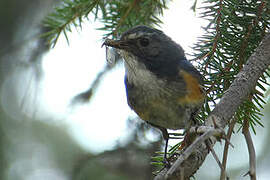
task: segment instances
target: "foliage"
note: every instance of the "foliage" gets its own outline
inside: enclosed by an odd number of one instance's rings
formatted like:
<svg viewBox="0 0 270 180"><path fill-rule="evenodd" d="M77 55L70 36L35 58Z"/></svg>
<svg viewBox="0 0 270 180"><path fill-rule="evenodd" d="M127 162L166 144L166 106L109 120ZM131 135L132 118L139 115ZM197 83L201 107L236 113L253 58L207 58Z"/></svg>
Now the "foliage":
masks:
<svg viewBox="0 0 270 180"><path fill-rule="evenodd" d="M212 109L211 105L215 104L229 87L236 76L242 68L251 54L252 54L267 32L269 32L270 24L270 4L267 0L257 1L212 0L206 0L202 8L201 17L209 21L208 25L204 27L205 33L193 47L194 51L193 57L199 64L201 71L204 75L206 80L207 93L208 97L205 104L204 109L200 115L202 119L205 119ZM246 101L242 105L239 109L236 114L239 123L242 124L244 120L248 120L255 133L254 125L258 124L262 125L260 122L260 110L265 102L263 96L266 89L264 85L268 85L266 80L269 74L265 72L257 83L257 86Z"/></svg>
<svg viewBox="0 0 270 180"><path fill-rule="evenodd" d="M93 19L102 21L105 26L98 29L101 30L108 31L105 35L106 37L111 36L114 38L120 33L124 32L131 27L137 25L142 24L151 26L160 24L161 20L158 18L163 14L163 10L167 8L167 1L165 0L121 0L63 0L59 6L54 8L56 10L46 17L43 23L49 30L47 33L43 34L43 36L47 37L50 45L55 46L60 35L62 32L64 34L67 41L68 42L67 32L71 32L71 26L82 28L82 22L88 20L91 14L95 18Z"/></svg>

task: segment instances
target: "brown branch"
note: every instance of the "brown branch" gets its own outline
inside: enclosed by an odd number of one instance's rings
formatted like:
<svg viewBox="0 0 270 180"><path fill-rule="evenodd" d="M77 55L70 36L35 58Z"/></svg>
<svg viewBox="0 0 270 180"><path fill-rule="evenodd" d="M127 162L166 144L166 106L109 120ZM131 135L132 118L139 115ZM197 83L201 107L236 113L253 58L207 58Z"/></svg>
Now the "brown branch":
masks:
<svg viewBox="0 0 270 180"><path fill-rule="evenodd" d="M201 138L198 138L182 153L180 157L182 157L183 158L178 158L176 161L168 171L165 177L169 177L173 175L174 172L178 170L178 168L183 162L184 161L193 153L194 149L199 148L202 143L208 139L209 139L209 137L213 136L218 133L216 131L214 128L209 128L211 129L206 130L204 134L199 137ZM206 145L207 148L208 147L209 146ZM207 149L208 152L208 148Z"/></svg>
<svg viewBox="0 0 270 180"><path fill-rule="evenodd" d="M265 4L266 3L261 1L261 3L258 7L256 15L252 20L252 23L248 26L247 31L247 32L244 36L243 40L240 47L239 58L239 66L241 69L244 63L244 61L245 51L246 51L252 30L257 26L258 26L259 20L260 19L261 19L262 12L265 5Z"/></svg>
<svg viewBox="0 0 270 180"><path fill-rule="evenodd" d="M120 19L118 22L116 27L112 34L115 36L118 35L115 33L117 33L119 28L123 23L129 15L132 9L134 9L134 7L138 4L140 0L135 0L131 3L130 3L128 8L125 13Z"/></svg>
<svg viewBox="0 0 270 180"><path fill-rule="evenodd" d="M248 119L245 119L244 121L242 133L243 133L247 144L249 155L249 172L246 174L249 174L251 180L256 180L256 155L255 150L252 139L250 133L249 128L249 124Z"/></svg>
<svg viewBox="0 0 270 180"><path fill-rule="evenodd" d="M226 141L224 147L223 155L222 166L223 167L221 172L220 179L221 180L225 180L226 176L226 167L228 154L229 146L230 145L228 141ZM238 119L234 118L233 118L231 123L230 123L227 135L227 137L230 141L231 137L231 136L233 132L234 127L237 121L236 120Z"/></svg>
<svg viewBox="0 0 270 180"><path fill-rule="evenodd" d="M212 144L207 143L207 142L206 140L207 145L210 150L210 151L212 154L214 158L219 166L221 170L225 172L225 170L223 166L222 165L222 164L219 159L214 149L213 148Z"/></svg>
<svg viewBox="0 0 270 180"><path fill-rule="evenodd" d="M270 64L270 34L267 34L262 41L253 54L249 58L246 64L239 73L234 81L228 90L226 91L221 99L205 122L206 126L214 127L213 120L214 119L219 128L224 129L239 107L247 97L250 93L256 86L258 80L263 74ZM196 139L190 146L193 147L192 152L186 153L186 152L191 150L189 147L182 153L174 163L170 169L163 169L155 178L155 180L166 179L174 180L178 179L182 176L184 176L180 173L184 171L184 175L185 179L189 179L199 168L202 164L208 153L208 148L204 142L204 138L212 134L207 131L206 133ZM216 139L213 137L211 137L212 146L216 143ZM197 143L202 140L202 143L198 144ZM178 171L181 167L182 171ZM177 168L175 165L177 162ZM197 144L194 146L192 145Z"/></svg>
<svg viewBox="0 0 270 180"><path fill-rule="evenodd" d="M216 36L215 34L213 45L211 51L210 51L204 55L201 59L203 59L207 57L209 57L213 55L214 55L215 51L216 51L218 42L220 35L220 29L221 17L221 13L223 0L220 0L219 3L219 7L217 11L217 16L216 29L215 27L216 31ZM210 62L207 62L205 66L205 72L206 70L206 69L208 66Z"/></svg>
<svg viewBox="0 0 270 180"><path fill-rule="evenodd" d="M99 72L91 85L87 90L81 93L76 95L76 96L72 98L70 105L75 105L88 102L91 100L92 96L96 89L99 85L101 81L107 72L109 72L112 68L113 67L107 64L106 64L104 68Z"/></svg>

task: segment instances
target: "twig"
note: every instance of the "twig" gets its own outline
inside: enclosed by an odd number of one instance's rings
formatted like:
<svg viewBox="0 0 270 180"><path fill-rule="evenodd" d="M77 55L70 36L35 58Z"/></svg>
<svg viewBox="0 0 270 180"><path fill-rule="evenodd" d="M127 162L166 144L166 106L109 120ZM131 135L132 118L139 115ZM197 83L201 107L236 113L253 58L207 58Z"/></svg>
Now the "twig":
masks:
<svg viewBox="0 0 270 180"><path fill-rule="evenodd" d="M207 131L193 142L181 155L172 166L168 171L165 176L165 178L168 178L173 175L174 172L180 167L181 163L187 159L191 154L194 150L194 149L198 148L200 144L201 144L206 140L210 138L212 136L218 132L215 131L217 130L212 128L212 129L207 130Z"/></svg>
<svg viewBox="0 0 270 180"><path fill-rule="evenodd" d="M223 168L221 169L220 180L225 180L226 174L226 167L228 154L229 146L230 145L228 141L226 141L224 146L223 155L222 166ZM230 141L231 137L231 136L233 132L234 127L236 123L237 119L234 117L231 122L229 126L228 133L227 132L227 137Z"/></svg>
<svg viewBox="0 0 270 180"><path fill-rule="evenodd" d="M128 8L125 13L118 22L116 27L112 34L115 36L116 36L116 32L117 34L119 28L123 23L126 19L130 13L133 8L134 10L134 8L136 5L140 0L135 0L131 3L130 3Z"/></svg>
<svg viewBox="0 0 270 180"><path fill-rule="evenodd" d="M252 139L250 134L249 127L249 123L247 119L244 119L243 128L242 133L243 133L247 144L249 155L249 172L246 174L249 174L251 180L256 180L256 155L255 150Z"/></svg>
<svg viewBox="0 0 270 180"><path fill-rule="evenodd" d="M216 25L215 31L216 29L216 35L215 35L212 49L206 54L202 58L203 60L206 56L207 57L213 56L216 51L219 38L221 33L220 32L220 26L222 13L221 12L223 4L222 5L223 1L224 0L219 0L219 8L217 9L217 13L216 18L217 16ZM209 63L208 61L205 65L205 72L208 67Z"/></svg>
<svg viewBox="0 0 270 180"><path fill-rule="evenodd" d="M107 64L105 66L97 75L91 86L85 91L79 94L72 98L70 105L76 105L82 103L84 103L90 101L91 97L92 97L93 93L99 85L99 84L106 73L110 71L112 68L113 67Z"/></svg>
<svg viewBox="0 0 270 180"><path fill-rule="evenodd" d="M224 171L224 168L221 163L217 155L214 150L212 145L208 142L206 141L207 146L210 150L210 151L212 154L217 163L222 171Z"/></svg>

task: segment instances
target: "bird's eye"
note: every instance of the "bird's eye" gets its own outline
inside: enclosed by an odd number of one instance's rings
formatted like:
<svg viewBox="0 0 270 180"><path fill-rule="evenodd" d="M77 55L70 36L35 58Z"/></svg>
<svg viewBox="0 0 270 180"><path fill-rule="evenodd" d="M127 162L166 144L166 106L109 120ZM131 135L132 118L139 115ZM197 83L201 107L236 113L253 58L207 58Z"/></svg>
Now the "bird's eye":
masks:
<svg viewBox="0 0 270 180"><path fill-rule="evenodd" d="M149 39L145 38L141 38L139 41L141 46L145 47L149 45Z"/></svg>

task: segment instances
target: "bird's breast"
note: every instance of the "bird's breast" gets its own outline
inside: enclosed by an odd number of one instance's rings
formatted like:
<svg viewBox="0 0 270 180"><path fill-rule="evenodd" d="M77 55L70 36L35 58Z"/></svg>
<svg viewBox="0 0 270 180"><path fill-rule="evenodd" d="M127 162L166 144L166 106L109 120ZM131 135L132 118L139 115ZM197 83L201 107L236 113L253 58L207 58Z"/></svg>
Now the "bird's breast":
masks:
<svg viewBox="0 0 270 180"><path fill-rule="evenodd" d="M127 100L129 105L138 115L141 119L152 124L162 127L170 129L181 129L185 128L189 125L189 121L193 110L190 106L183 106L179 104L178 100L182 94L174 94L174 91L167 91L166 88L156 87L154 88L153 84L149 87L136 84L129 83L127 77L125 81L126 86Z"/></svg>

